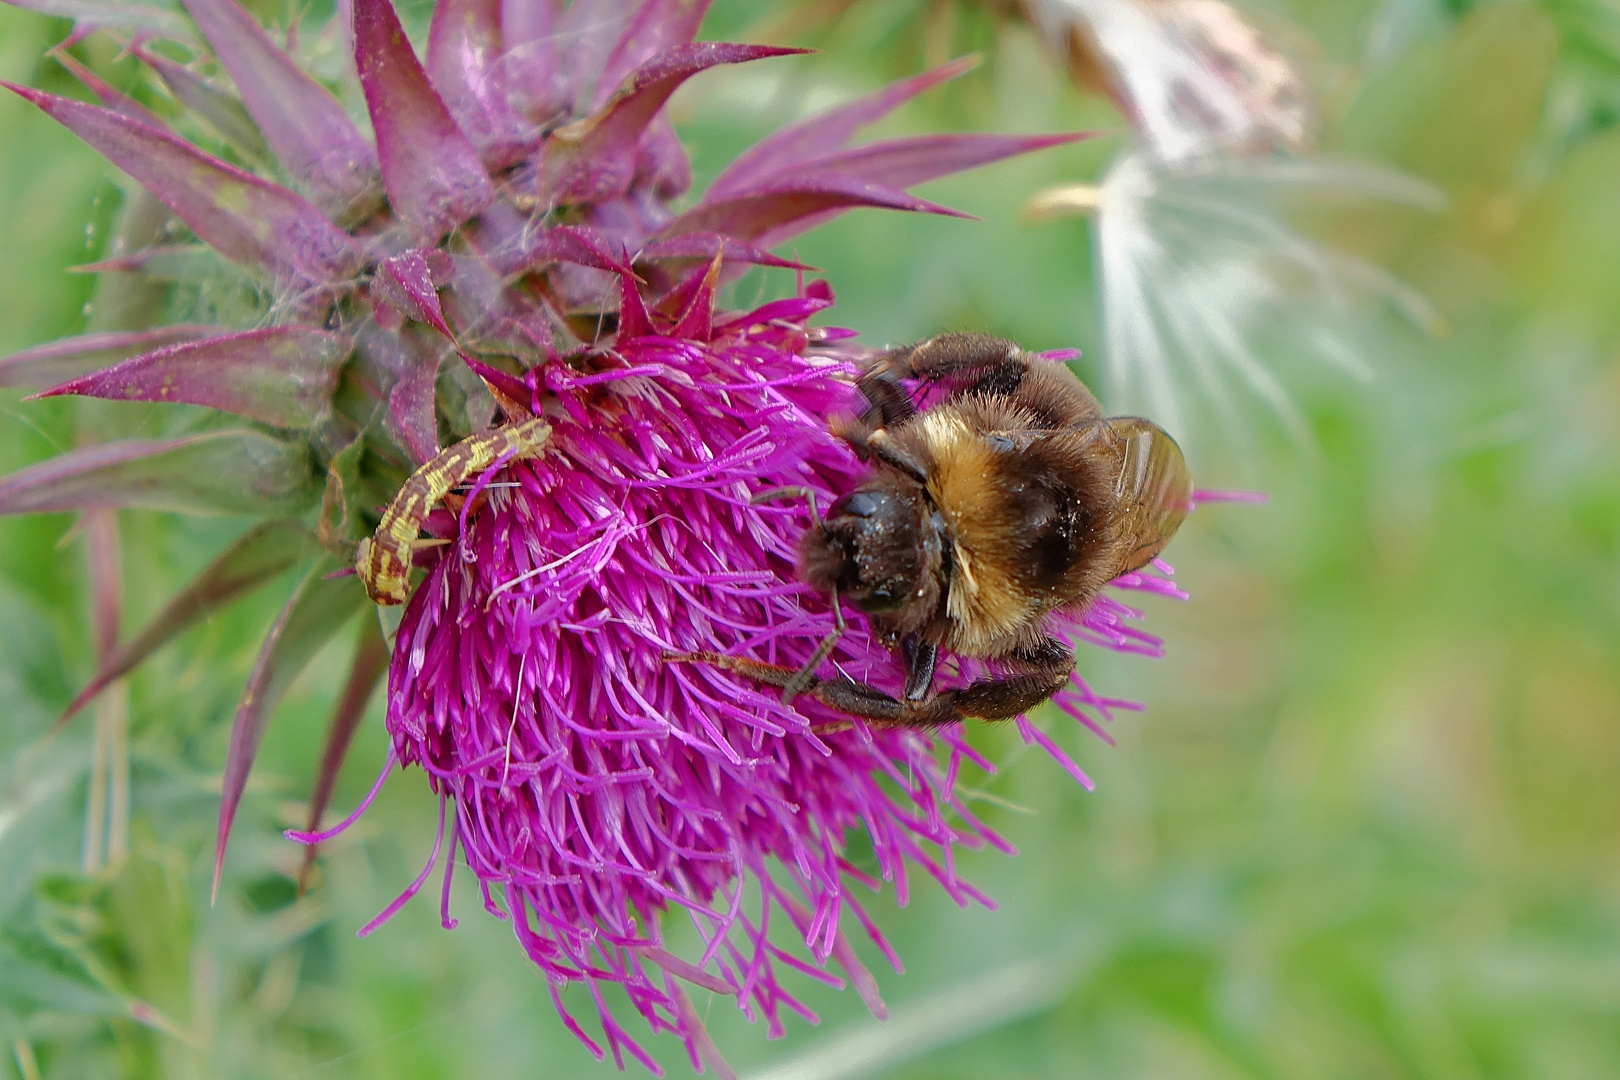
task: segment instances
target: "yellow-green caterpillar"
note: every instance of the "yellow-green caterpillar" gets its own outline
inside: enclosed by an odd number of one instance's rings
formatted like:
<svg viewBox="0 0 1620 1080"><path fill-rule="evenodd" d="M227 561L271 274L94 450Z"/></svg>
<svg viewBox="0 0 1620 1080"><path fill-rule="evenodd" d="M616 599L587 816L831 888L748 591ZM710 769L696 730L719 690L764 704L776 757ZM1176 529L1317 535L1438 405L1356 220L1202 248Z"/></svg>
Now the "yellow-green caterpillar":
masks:
<svg viewBox="0 0 1620 1080"><path fill-rule="evenodd" d="M398 605L407 599L412 559L422 524L435 504L449 491L503 457L537 458L549 439L552 427L542 419L530 418L463 439L431 458L412 473L387 507L372 537L361 541L356 552L356 572L372 600L381 605Z"/></svg>

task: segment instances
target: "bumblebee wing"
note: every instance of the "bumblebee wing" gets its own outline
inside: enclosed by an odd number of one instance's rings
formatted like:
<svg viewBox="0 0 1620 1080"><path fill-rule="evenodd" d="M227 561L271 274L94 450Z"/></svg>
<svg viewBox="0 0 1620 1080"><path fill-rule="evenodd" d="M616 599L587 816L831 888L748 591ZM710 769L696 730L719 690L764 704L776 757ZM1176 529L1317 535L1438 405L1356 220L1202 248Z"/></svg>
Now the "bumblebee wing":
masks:
<svg viewBox="0 0 1620 1080"><path fill-rule="evenodd" d="M1178 529L1191 506L1192 478L1176 441L1155 424L1137 417L1110 418L1106 423L1121 443L1121 467L1115 483L1115 495L1120 512L1120 533L1124 555L1119 573L1135 572L1156 558Z"/></svg>

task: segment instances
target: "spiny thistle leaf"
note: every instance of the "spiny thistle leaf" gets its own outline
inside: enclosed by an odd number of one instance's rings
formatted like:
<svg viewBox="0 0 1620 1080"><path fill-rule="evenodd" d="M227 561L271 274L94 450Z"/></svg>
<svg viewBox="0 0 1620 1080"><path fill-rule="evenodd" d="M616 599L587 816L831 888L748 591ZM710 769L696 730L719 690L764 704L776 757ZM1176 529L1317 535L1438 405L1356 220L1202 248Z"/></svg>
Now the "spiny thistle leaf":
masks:
<svg viewBox="0 0 1620 1080"><path fill-rule="evenodd" d="M286 429L306 429L328 413L340 366L353 350L352 342L342 335L300 326L284 326L173 345L128 359L114 366L43 391L35 398L69 394L129 401L170 401L211 407Z"/></svg>
<svg viewBox="0 0 1620 1080"><path fill-rule="evenodd" d="M355 56L375 133L383 180L392 207L419 240L432 243L488 206L494 199L494 188L475 147L455 122L415 56L389 0L354 0Z"/></svg>
<svg viewBox="0 0 1620 1080"><path fill-rule="evenodd" d="M594 85L605 84L611 90L615 85L600 78L606 59L621 38L636 10L643 6L642 0L574 0L556 15L554 23L554 40L558 43L552 57L562 104L570 110L590 111L584 96ZM547 6L554 8L562 7L556 0L548 0ZM507 9L518 5L508 0Z"/></svg>
<svg viewBox="0 0 1620 1080"><path fill-rule="evenodd" d="M59 49L52 54L54 59L88 89L107 107L131 119L148 124L159 129L166 129L165 123L146 107L112 86L66 51Z"/></svg>
<svg viewBox="0 0 1620 1080"><path fill-rule="evenodd" d="M438 343L430 342L420 327L407 326L397 332L389 332L373 324L361 326L357 341L357 348L362 374L372 385L381 407L379 417L404 449L419 462L437 450L437 425L434 389L443 355Z"/></svg>
<svg viewBox="0 0 1620 1080"><path fill-rule="evenodd" d="M690 77L712 67L805 52L799 49L706 42L673 47L653 58L626 77L624 84L598 112L579 123L553 133L545 146L541 163L540 196L547 204L604 201L621 196L633 180L636 154L641 137L673 92Z"/></svg>
<svg viewBox="0 0 1620 1080"><path fill-rule="evenodd" d="M439 449L438 429L435 417L436 385L442 360L435 354L415 366L393 386L388 397L390 419L395 430L401 434L414 459L419 463L432 457Z"/></svg>
<svg viewBox="0 0 1620 1080"><path fill-rule="evenodd" d="M505 77L511 107L529 120L545 120L561 115L572 101L566 100L561 70L557 62L558 35L556 31L562 6L561 0L500 0L500 18L504 50L500 68Z"/></svg>
<svg viewBox="0 0 1620 1080"><path fill-rule="evenodd" d="M284 440L250 430L224 430L166 440L123 440L76 449L0 478L0 514L63 512L101 506L152 510L201 515L225 514L280 515L295 513L307 506L315 494L309 447L303 440Z"/></svg>
<svg viewBox="0 0 1620 1080"><path fill-rule="evenodd" d="M503 47L500 0L441 0L435 7L429 31L426 66L431 82L460 129L474 142L490 169L500 169L515 162L538 144L538 137L528 120L514 108L508 92L512 67Z"/></svg>
<svg viewBox="0 0 1620 1080"><path fill-rule="evenodd" d="M271 158L270 148L240 99L202 78L186 67L151 50L136 46L131 50L141 61L156 72L175 99L209 124L223 139L247 157L263 162Z"/></svg>
<svg viewBox="0 0 1620 1080"><path fill-rule="evenodd" d="M0 82L36 105L85 140L164 203L210 246L234 261L322 285L340 280L359 268L361 256L349 237L300 196L204 153L174 135L109 110L13 84Z"/></svg>
<svg viewBox="0 0 1620 1080"><path fill-rule="evenodd" d="M452 257L434 248L414 248L380 262L373 285L402 315L431 325L447 338L455 337L445 322L437 291L450 278L454 265Z"/></svg>
<svg viewBox="0 0 1620 1080"><path fill-rule="evenodd" d="M1089 137L1089 133L1025 136L1010 136L963 133L922 136L836 151L820 157L801 161L760 181L762 186L776 179L827 176L849 177L899 190L937 178L1045 148L1073 143Z"/></svg>
<svg viewBox="0 0 1620 1080"><path fill-rule="evenodd" d="M459 329L455 339L463 345L480 350L511 355L526 367L541 362L553 343L552 317L541 299L533 293L510 287L497 268L474 251L454 258L455 274L442 293L446 321ZM457 430L469 433L485 425L478 424L471 427L453 425Z"/></svg>
<svg viewBox="0 0 1620 1080"><path fill-rule="evenodd" d="M107 686L133 670L149 656L188 627L218 611L292 567L312 546L313 539L308 529L296 521L272 521L255 527L244 534L168 602L164 609L132 639L109 656L99 672L64 711L59 722L65 722Z"/></svg>
<svg viewBox="0 0 1620 1080"><path fill-rule="evenodd" d="M623 251L615 252L613 243L605 234L589 226L577 225L560 225L540 232L504 234L512 238L508 241L499 241L484 250L495 266L505 274L518 274L555 263L570 263L616 273L628 270ZM479 239L500 234L499 230L491 229L480 233Z"/></svg>
<svg viewBox="0 0 1620 1080"><path fill-rule="evenodd" d="M704 202L672 220L659 235L659 239L695 232L722 231L769 247L817 222L825 215L859 207L874 207L966 218L973 216L890 187L845 177L837 176L782 180L768 187L750 190L718 202Z"/></svg>
<svg viewBox="0 0 1620 1080"><path fill-rule="evenodd" d="M707 198L714 201L760 183L766 177L780 175L798 162L821 157L842 147L859 131L924 91L965 74L980 63L976 56L967 56L893 84L869 96L813 116L768 135L739 156L718 175L708 189Z"/></svg>
<svg viewBox="0 0 1620 1080"><path fill-rule="evenodd" d="M791 259L781 258L761 248L728 235L712 232L693 232L648 242L638 254L638 262L668 260L711 260L718 255L728 264L748 264L809 271L816 269Z"/></svg>
<svg viewBox="0 0 1620 1080"><path fill-rule="evenodd" d="M90 373L142 353L181 343L219 336L231 332L226 327L192 324L176 324L143 331L128 332L122 331L96 333L66 338L0 358L0 386L47 386Z"/></svg>
<svg viewBox="0 0 1620 1080"><path fill-rule="evenodd" d="M697 284L690 301L670 332L674 337L697 340L708 340L712 334L713 316L722 263L721 255L717 252L706 273L700 278L695 279Z"/></svg>
<svg viewBox="0 0 1620 1080"><path fill-rule="evenodd" d="M606 58L596 86L593 109L599 109L606 104L627 77L663 51L693 42L712 0L651 0L639 7L627 23L616 45Z"/></svg>
<svg viewBox="0 0 1620 1080"><path fill-rule="evenodd" d="M120 0L6 0L19 7L56 17L74 20L80 29L106 28L130 30L166 36L182 42L189 40L191 27L170 8L164 6L124 2Z"/></svg>
<svg viewBox="0 0 1620 1080"><path fill-rule="evenodd" d="M185 6L241 94L244 105L277 158L323 210L336 214L360 201L377 176L376 153L335 98L268 37L255 18L233 0L184 0Z"/></svg>
<svg viewBox="0 0 1620 1080"><path fill-rule="evenodd" d="M331 717L310 801L307 832L318 831L351 742L370 700L388 665L389 650L375 619L362 619L358 639L347 682ZM300 892L306 887L308 874L319 852L319 845L311 844L306 849L298 880Z"/></svg>
<svg viewBox="0 0 1620 1080"><path fill-rule="evenodd" d="M275 705L314 655L362 606L366 597L358 583L348 578L327 578L335 566L324 560L306 574L267 634L235 715L224 768L223 787L216 846L212 895L217 898L227 840L254 758Z"/></svg>

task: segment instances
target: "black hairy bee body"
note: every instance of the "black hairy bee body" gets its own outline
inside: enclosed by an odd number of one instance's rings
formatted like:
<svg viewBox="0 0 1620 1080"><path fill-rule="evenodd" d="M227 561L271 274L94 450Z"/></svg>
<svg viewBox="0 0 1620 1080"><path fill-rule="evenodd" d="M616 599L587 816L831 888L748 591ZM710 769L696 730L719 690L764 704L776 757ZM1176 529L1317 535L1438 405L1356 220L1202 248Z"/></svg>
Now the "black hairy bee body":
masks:
<svg viewBox="0 0 1620 1080"><path fill-rule="evenodd" d="M1107 418L1091 393L1065 366L1040 359L1008 341L986 335L953 333L878 355L857 380L868 409L833 429L874 467L867 478L814 519L799 545L800 574L811 587L865 611L875 632L905 656L906 689L900 698L847 678L822 678L814 671L830 653L843 622L808 665L798 670L708 652L671 657L717 664L784 689L787 699L802 691L843 712L885 724L934 726L970 717L1005 720L1046 701L1069 680L1074 655L1048 631L1048 615L1082 612L1109 580L1149 564L1173 536L1190 506L1192 480L1177 445L1161 428L1137 417ZM939 650L989 661L1000 673L963 687L931 694L935 657ZM940 401L920 411L902 379L938 383Z"/></svg>

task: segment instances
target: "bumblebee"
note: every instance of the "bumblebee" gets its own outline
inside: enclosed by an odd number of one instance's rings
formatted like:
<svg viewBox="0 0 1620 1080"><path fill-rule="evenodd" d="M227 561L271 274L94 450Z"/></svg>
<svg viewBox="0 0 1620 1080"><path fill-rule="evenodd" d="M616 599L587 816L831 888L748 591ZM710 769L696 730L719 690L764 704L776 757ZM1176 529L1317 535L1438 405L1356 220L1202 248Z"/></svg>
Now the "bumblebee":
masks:
<svg viewBox="0 0 1620 1080"><path fill-rule="evenodd" d="M982 334L950 333L875 356L856 382L868 405L864 414L833 426L873 470L855 489L839 496L821 519L808 488L775 489L758 497L808 496L812 523L798 545L802 580L832 598L836 628L800 670L712 653L674 654L670 660L709 663L783 689L786 702L802 692L841 712L883 725L933 727L969 718L1008 720L1044 702L1067 683L1076 660L1046 625L1052 613L1079 614L1110 580L1151 563L1173 536L1190 508L1192 480L1178 446L1160 427L1137 417L1106 418L1095 398L1067 367L1025 352L1012 342ZM873 631L905 658L906 679L900 698L846 677L824 678L815 673L844 631L841 600L868 614ZM996 675L932 694L936 656L940 650L989 662ZM903 380L935 385L938 401L921 410Z"/></svg>

